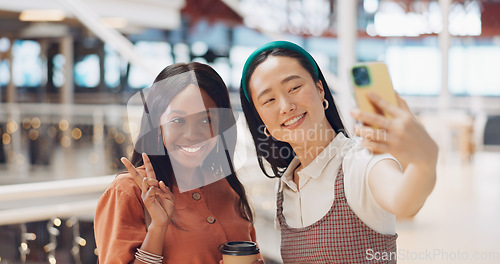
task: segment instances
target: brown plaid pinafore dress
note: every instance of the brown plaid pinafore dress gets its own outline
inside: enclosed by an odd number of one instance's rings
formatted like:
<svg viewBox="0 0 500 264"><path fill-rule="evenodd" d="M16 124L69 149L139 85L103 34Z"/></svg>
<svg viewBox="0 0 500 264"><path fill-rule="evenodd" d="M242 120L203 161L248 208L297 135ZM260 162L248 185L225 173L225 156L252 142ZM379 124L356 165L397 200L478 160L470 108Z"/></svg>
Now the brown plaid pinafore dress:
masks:
<svg viewBox="0 0 500 264"><path fill-rule="evenodd" d="M277 215L281 229L281 254L284 263L310 264L315 263L319 264L344 263L397 263L396 243L397 235L387 235L381 234L373 230L360 220L347 203L344 191L344 179L342 166L340 166L335 183L335 195L334 202L327 214L318 221L311 225L303 228L292 228L288 226L282 212L283 196L283 192L278 192L277 203Z"/></svg>

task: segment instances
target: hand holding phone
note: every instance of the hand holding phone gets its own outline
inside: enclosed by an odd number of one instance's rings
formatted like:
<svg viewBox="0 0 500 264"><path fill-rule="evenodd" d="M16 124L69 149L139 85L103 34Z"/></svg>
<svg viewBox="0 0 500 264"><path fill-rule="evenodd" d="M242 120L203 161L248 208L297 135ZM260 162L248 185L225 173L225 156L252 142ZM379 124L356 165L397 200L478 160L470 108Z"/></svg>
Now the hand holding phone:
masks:
<svg viewBox="0 0 500 264"><path fill-rule="evenodd" d="M368 93L374 93L385 100L397 106L398 104L396 93L393 88L392 82L386 65L382 62L367 62L369 63L358 64L353 67L352 68L350 73L354 89L354 95L358 106L360 110L379 114L391 119L392 119L392 115L384 111L378 107L372 104L368 98Z"/></svg>
<svg viewBox="0 0 500 264"><path fill-rule="evenodd" d="M352 117L363 124L355 128L355 135L363 138L362 145L376 154L389 153L395 157L402 166L403 170L411 163L419 167L424 171L430 171L431 177L418 177L422 179L429 179L432 183L435 179L435 171L438 154L438 146L426 131L424 127L413 114L408 105L394 90L386 65L381 62L355 65L351 70L351 77L354 88L354 94L360 111L351 112ZM369 99L367 95L371 93L375 94Z"/></svg>

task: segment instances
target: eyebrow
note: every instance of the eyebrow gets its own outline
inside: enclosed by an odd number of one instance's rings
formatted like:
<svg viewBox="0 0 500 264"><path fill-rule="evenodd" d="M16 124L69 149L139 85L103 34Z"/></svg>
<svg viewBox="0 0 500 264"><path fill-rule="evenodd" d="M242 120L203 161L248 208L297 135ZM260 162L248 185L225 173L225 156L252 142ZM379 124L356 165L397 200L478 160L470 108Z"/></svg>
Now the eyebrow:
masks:
<svg viewBox="0 0 500 264"><path fill-rule="evenodd" d="M281 81L281 84L283 84L289 81L296 79L301 78L300 76L296 75L293 75L289 76Z"/></svg>
<svg viewBox="0 0 500 264"><path fill-rule="evenodd" d="M186 112L185 112L181 110L173 110L168 114L174 113L186 115Z"/></svg>
<svg viewBox="0 0 500 264"><path fill-rule="evenodd" d="M297 75L292 75L287 77L280 82L280 84L285 84L285 83L295 79L300 79L301 77ZM269 87L258 94L257 99L259 99L259 98L267 93L269 93L271 90Z"/></svg>
<svg viewBox="0 0 500 264"><path fill-rule="evenodd" d="M261 97L267 93L268 93L272 90L269 88L266 89L258 94L257 99L257 100Z"/></svg>
<svg viewBox="0 0 500 264"><path fill-rule="evenodd" d="M197 115L207 114L205 115L210 115L210 110L207 110L199 112L192 114L188 115L190 116ZM188 114L184 111L180 110L173 110L167 115L170 115L174 113L180 114L182 115L186 115Z"/></svg>

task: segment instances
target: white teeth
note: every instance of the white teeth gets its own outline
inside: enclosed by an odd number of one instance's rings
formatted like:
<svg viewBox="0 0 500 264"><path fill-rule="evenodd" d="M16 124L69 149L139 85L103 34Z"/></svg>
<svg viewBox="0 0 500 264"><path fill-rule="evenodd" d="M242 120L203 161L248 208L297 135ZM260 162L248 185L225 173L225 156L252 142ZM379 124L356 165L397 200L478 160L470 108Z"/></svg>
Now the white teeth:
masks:
<svg viewBox="0 0 500 264"><path fill-rule="evenodd" d="M284 123L285 126L288 126L293 124L300 120L300 119L304 117L305 113L303 114L302 115L295 118Z"/></svg>
<svg viewBox="0 0 500 264"><path fill-rule="evenodd" d="M180 147L181 149L187 152L192 153L197 152L202 148L200 147L192 148L186 147Z"/></svg>

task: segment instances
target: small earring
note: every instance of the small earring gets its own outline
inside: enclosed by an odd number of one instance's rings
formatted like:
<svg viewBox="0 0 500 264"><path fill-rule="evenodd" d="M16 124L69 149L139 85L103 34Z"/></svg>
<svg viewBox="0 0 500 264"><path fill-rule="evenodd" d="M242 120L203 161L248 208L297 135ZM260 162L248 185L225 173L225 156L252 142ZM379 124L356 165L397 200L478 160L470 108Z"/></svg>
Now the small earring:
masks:
<svg viewBox="0 0 500 264"><path fill-rule="evenodd" d="M264 133L266 137L270 137L270 135L268 131L267 127L264 127Z"/></svg>
<svg viewBox="0 0 500 264"><path fill-rule="evenodd" d="M216 153L219 153L219 144L220 138L217 139L216 148Z"/></svg>
<svg viewBox="0 0 500 264"><path fill-rule="evenodd" d="M325 98L323 101L324 110L328 109L329 105L329 103Z"/></svg>
<svg viewBox="0 0 500 264"><path fill-rule="evenodd" d="M157 149L158 153L160 150L160 145L161 133L161 129L158 130L158 136Z"/></svg>

